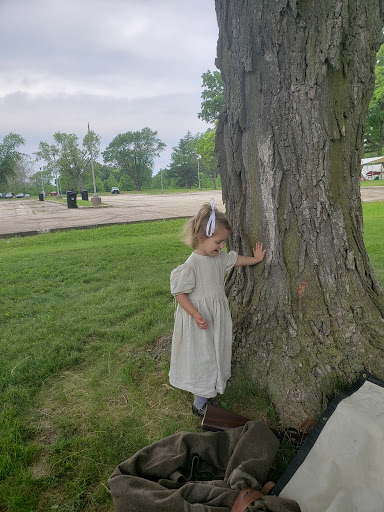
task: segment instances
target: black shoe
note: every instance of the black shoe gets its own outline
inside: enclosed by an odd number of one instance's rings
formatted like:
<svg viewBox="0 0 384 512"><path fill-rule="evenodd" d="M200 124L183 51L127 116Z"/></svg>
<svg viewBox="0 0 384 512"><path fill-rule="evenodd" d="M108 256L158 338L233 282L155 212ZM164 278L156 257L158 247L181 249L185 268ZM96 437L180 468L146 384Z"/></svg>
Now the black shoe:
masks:
<svg viewBox="0 0 384 512"><path fill-rule="evenodd" d="M192 413L197 416L202 417L200 418L204 417L206 409L206 405L204 405L201 409L197 409L193 404L192 406Z"/></svg>

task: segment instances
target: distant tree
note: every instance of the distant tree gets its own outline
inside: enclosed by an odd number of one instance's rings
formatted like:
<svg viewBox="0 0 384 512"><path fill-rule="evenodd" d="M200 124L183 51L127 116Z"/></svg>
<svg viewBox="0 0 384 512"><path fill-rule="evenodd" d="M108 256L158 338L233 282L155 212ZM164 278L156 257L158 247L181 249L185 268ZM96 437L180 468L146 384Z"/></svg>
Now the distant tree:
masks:
<svg viewBox="0 0 384 512"><path fill-rule="evenodd" d="M55 190L51 182L52 180L51 172L45 168L41 167L39 171L31 175L28 179L28 193L34 195L38 194L44 190L46 193Z"/></svg>
<svg viewBox="0 0 384 512"><path fill-rule="evenodd" d="M366 121L364 147L365 153L369 154L370 153L376 156L382 156L382 153L384 141L384 43L377 54L377 60L375 70L375 84L374 93L369 106L368 115Z"/></svg>
<svg viewBox="0 0 384 512"><path fill-rule="evenodd" d="M50 171L53 179L60 178L61 185L64 190L84 190L87 174L91 177L91 158L89 148L89 140L88 133L84 136L81 147L78 138L75 134L69 134L57 132L53 136L55 144L49 144L46 142L40 142L38 150L35 154L38 160L43 160L46 162L45 169ZM99 155L100 149L100 137L92 131L90 131L93 157L96 160Z"/></svg>
<svg viewBox="0 0 384 512"><path fill-rule="evenodd" d="M141 190L144 183L150 181L154 165L154 161L165 148L167 146L161 140L157 138L157 132L147 127L139 131L122 133L116 136L103 153L104 162L112 164L120 169L122 173L130 177L134 183L136 189Z"/></svg>
<svg viewBox="0 0 384 512"><path fill-rule="evenodd" d="M151 188L154 189L160 189L162 185L163 181L163 179L161 173L163 171L161 171L152 177L152 181ZM164 189L164 184L163 187ZM164 177L164 174L163 175Z"/></svg>
<svg viewBox="0 0 384 512"><path fill-rule="evenodd" d="M175 178L177 186L184 186L187 190L198 183L198 164L197 160L198 156L196 152L196 144L200 134L194 135L189 130L186 135L181 139L176 147L174 147L171 156L171 162L167 174L169 178Z"/></svg>
<svg viewBox="0 0 384 512"><path fill-rule="evenodd" d="M135 189L135 185L132 179L127 174L123 174L121 177L118 185L120 189L120 191L130 191Z"/></svg>
<svg viewBox="0 0 384 512"><path fill-rule="evenodd" d="M202 87L205 87L201 95L202 100L201 107L201 111L197 116L208 123L213 123L218 120L219 116L223 109L224 103L224 86L220 71L211 72L209 69L207 72L202 74L203 82Z"/></svg>
<svg viewBox="0 0 384 512"><path fill-rule="evenodd" d="M102 173L100 169L101 165L99 162L94 162L94 170L96 190L98 194L99 193L105 192L105 185L102 177ZM94 191L92 172L86 172L84 175L84 185L83 190Z"/></svg>
<svg viewBox="0 0 384 512"><path fill-rule="evenodd" d="M202 168L212 181L214 190L217 188L217 171L218 165L217 158L215 150L215 144L216 130L209 128L205 133L201 135L197 141L196 146L196 151L201 157L201 162Z"/></svg>
<svg viewBox="0 0 384 512"><path fill-rule="evenodd" d="M112 172L107 181L107 191L112 191L110 190L114 187L119 187L119 183L114 175L113 176Z"/></svg>
<svg viewBox="0 0 384 512"><path fill-rule="evenodd" d="M96 187L97 192L104 192L108 190L107 185L106 187L106 182L110 174L111 168L100 163L101 162L94 161L94 168ZM85 186L85 190L93 190L93 181L91 173L87 173L85 177L86 177Z"/></svg>
<svg viewBox="0 0 384 512"><path fill-rule="evenodd" d="M24 138L17 134L11 132L3 137L2 141L0 143L0 185L4 187L7 183L8 178L15 175L16 173L17 166L22 159L23 155L18 149L21 146L25 144Z"/></svg>
<svg viewBox="0 0 384 512"><path fill-rule="evenodd" d="M15 171L13 175L8 176L7 183L10 189L25 193L28 190L30 177L34 174L34 162L30 156L25 154L21 154L21 156L16 163L15 167Z"/></svg>
<svg viewBox="0 0 384 512"><path fill-rule="evenodd" d="M103 184L100 190L105 191L110 191L108 184L108 180L111 173L115 171L114 167L111 165L101 164L97 162L96 161L95 168L96 169L97 169L98 174Z"/></svg>

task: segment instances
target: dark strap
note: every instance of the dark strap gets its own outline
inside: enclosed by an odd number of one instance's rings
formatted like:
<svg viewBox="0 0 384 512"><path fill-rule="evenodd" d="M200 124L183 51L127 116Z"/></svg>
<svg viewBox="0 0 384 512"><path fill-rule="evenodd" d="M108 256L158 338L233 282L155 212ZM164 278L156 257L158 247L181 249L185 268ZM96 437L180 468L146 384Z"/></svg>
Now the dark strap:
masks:
<svg viewBox="0 0 384 512"><path fill-rule="evenodd" d="M250 504L258 499L264 495L260 491L256 491L251 488L243 488L239 493L237 497L232 506L231 512L245 512L249 504Z"/></svg>
<svg viewBox="0 0 384 512"><path fill-rule="evenodd" d="M255 490L250 487L242 489L239 493L231 508L231 512L245 512L249 505L255 501L269 493L275 485L274 482L267 482L264 486L260 491Z"/></svg>

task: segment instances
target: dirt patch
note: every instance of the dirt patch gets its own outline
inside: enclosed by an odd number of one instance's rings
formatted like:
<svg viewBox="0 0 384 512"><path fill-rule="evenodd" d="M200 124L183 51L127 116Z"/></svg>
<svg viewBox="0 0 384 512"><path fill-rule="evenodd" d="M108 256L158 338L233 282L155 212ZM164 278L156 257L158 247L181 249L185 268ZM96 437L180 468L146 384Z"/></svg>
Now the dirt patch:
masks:
<svg viewBox="0 0 384 512"><path fill-rule="evenodd" d="M157 341L153 348L150 349L152 356L155 361L161 361L170 359L171 352L172 338L172 334L161 338Z"/></svg>

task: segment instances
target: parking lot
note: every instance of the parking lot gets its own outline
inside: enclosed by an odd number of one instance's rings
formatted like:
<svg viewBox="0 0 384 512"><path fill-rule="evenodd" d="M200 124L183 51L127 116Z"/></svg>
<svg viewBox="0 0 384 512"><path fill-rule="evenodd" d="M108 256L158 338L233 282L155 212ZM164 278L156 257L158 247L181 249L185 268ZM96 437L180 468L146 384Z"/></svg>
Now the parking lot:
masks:
<svg viewBox="0 0 384 512"><path fill-rule="evenodd" d="M219 209L223 209L221 191L217 191L151 195L147 194L125 194L101 196L102 202L107 206L91 207L91 201L89 207L68 208L66 203L61 203L51 200L40 201L36 199L0 199L0 237L6 237L18 235L29 235L71 228L87 228L96 226L185 217L194 215L203 203L214 197Z"/></svg>
<svg viewBox="0 0 384 512"><path fill-rule="evenodd" d="M48 200L42 201L27 198L17 199L0 199L0 237L6 237L18 235L28 235L72 228L86 228L96 226L185 217L194 215L203 203L214 197L219 209L224 209L220 191L206 191L156 195L142 194L125 194L101 196L103 202L107 206L97 207L68 208L67 204ZM384 187L368 187L361 190L363 201L384 201Z"/></svg>

